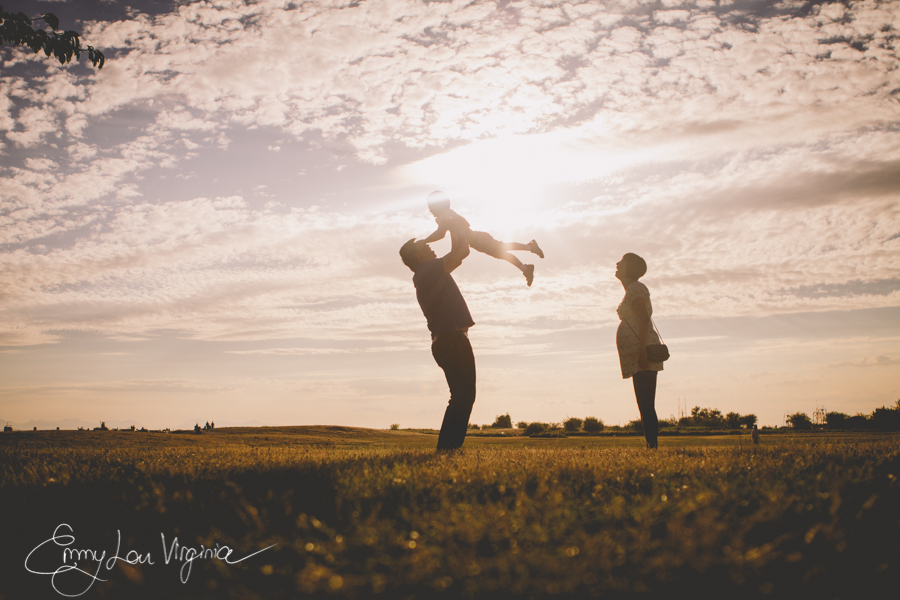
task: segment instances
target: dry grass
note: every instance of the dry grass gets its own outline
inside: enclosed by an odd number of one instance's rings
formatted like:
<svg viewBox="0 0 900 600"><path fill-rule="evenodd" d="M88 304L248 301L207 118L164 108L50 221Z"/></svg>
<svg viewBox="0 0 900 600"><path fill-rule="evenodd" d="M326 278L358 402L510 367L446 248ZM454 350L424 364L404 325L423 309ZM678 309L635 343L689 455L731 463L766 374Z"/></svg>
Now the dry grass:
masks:
<svg viewBox="0 0 900 600"><path fill-rule="evenodd" d="M625 596L688 593L693 597L857 597L897 588L900 557L900 484L900 452L897 435L778 438L754 449L741 440L667 440L659 452L644 451L636 438L546 440L471 438L461 454L434 455L434 435L343 428L268 428L203 434L136 434L129 432L27 432L1 438L0 490L14 544L5 544L3 561L29 597L54 596L48 578L23 572L22 557L63 522L73 526L80 547L114 550L119 528L124 548L153 553L156 565L130 566L121 563L83 597L288 598L314 596L365 597L466 597ZM273 544L278 546L237 565L198 560L186 585L178 581L178 565L163 565L160 532L192 546L228 544L239 557Z"/></svg>

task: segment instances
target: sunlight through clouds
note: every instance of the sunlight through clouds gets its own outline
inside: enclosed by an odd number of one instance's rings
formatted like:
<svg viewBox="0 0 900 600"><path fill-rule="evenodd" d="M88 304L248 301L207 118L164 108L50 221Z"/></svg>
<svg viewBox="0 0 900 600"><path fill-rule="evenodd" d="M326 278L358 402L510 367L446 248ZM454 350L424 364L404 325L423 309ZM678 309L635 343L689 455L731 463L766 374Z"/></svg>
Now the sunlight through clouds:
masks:
<svg viewBox="0 0 900 600"><path fill-rule="evenodd" d="M393 422L340 379L398 381L398 403L419 402L416 390L435 388L426 327L397 250L406 239L426 236L436 227L424 200L440 188L472 226L505 241L539 240L547 258L518 253L536 268L533 288L508 264L474 251L455 275L477 323L471 335L485 357L476 422L513 410L514 418L555 420L594 405L609 422L634 418L633 400L616 376L612 330L622 291L613 277L616 261L628 250L645 256L657 320L678 339L734 344L717 384L706 385L708 352L692 341L667 370L661 397L686 396L745 413L745 403L768 397L755 412L774 423L781 401L766 395L786 369L823 382L798 391L796 411L819 399L851 413L898 397L896 361L871 358L894 356L900 288L900 102L900 2L728 2L384 0L288 3L281 0L107 3L54 3L54 11L109 58L101 71L7 47L1 48L0 115L0 348L7 385L0 416L19 418L30 410L10 390L146 379L224 381L225 408L236 422L254 385L271 391L276 422L301 422L305 415L288 390L317 390L322 404L334 393L333 423L380 426ZM837 380L825 364L864 364L877 384L863 393ZM801 330L766 364L763 350L782 332L759 324L781 318L784 330ZM730 376L750 383L727 397L711 392ZM121 393L128 408L148 398L139 386ZM35 410L64 411L56 394L39 401ZM808 315L820 315L819 329L802 329ZM825 361L814 348L831 347ZM525 371L530 387L513 375Z"/></svg>

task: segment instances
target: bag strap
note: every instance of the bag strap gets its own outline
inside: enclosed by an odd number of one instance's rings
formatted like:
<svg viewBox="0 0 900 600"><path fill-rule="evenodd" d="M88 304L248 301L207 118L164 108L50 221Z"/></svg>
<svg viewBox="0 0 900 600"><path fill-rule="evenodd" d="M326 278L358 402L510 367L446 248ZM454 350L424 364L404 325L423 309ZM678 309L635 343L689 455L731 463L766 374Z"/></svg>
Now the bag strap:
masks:
<svg viewBox="0 0 900 600"><path fill-rule="evenodd" d="M665 344L665 343L651 316L650 318L650 322L653 326L653 327L656 332L661 344ZM625 322L629 327L635 335L639 340L639 335L635 331L626 318Z"/></svg>

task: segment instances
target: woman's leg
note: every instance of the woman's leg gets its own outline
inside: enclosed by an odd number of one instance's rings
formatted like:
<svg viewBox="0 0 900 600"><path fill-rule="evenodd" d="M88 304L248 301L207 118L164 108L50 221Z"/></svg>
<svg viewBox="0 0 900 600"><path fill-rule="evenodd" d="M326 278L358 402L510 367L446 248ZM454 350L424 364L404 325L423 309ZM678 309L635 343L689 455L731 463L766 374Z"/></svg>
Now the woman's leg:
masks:
<svg viewBox="0 0 900 600"><path fill-rule="evenodd" d="M646 370L635 373L632 378L637 402L639 408L643 430L648 448L658 448L658 418L655 409L655 397L657 378L657 371Z"/></svg>

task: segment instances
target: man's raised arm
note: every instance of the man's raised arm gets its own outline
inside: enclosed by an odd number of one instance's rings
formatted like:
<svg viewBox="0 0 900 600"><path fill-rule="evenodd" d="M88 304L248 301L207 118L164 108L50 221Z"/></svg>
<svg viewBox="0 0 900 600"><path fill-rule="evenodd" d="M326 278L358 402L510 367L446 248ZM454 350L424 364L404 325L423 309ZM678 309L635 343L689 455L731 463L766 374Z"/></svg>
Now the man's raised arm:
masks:
<svg viewBox="0 0 900 600"><path fill-rule="evenodd" d="M466 224L460 219L449 219L448 226L451 238L451 249L449 253L442 258L445 272L450 273L457 268L468 255L470 251L468 241Z"/></svg>

